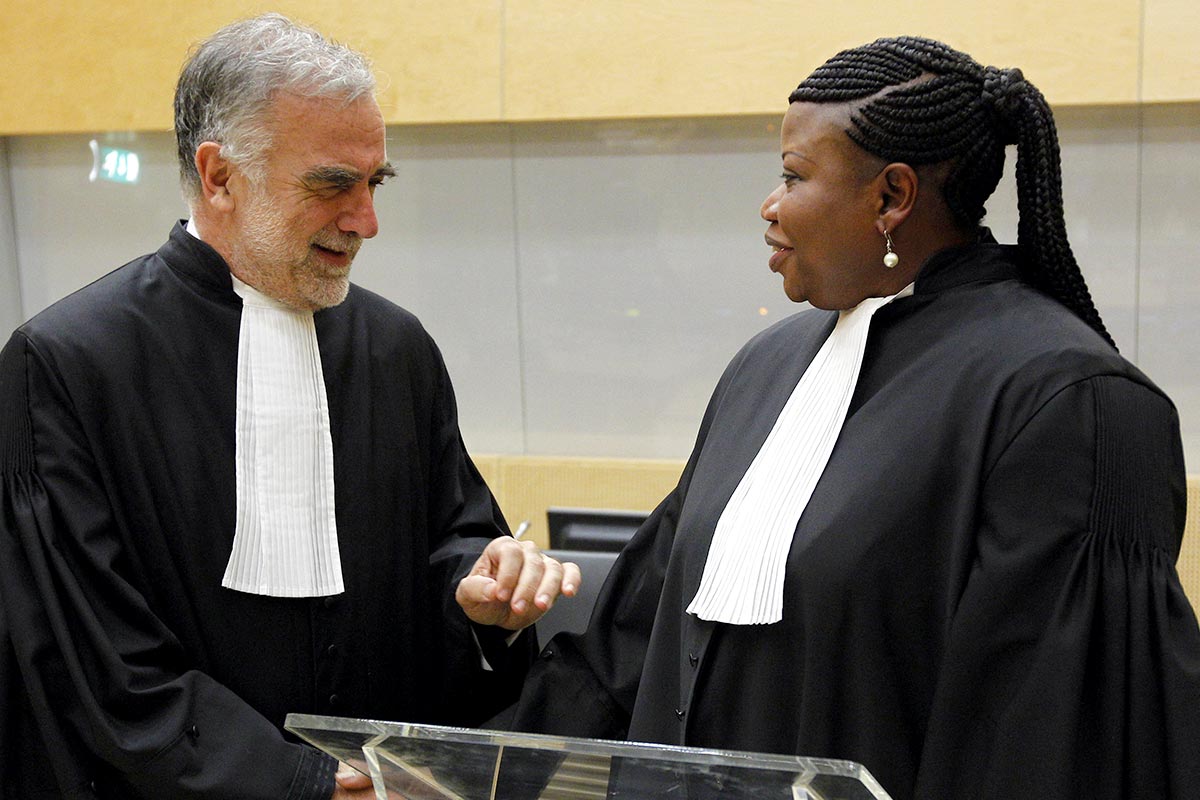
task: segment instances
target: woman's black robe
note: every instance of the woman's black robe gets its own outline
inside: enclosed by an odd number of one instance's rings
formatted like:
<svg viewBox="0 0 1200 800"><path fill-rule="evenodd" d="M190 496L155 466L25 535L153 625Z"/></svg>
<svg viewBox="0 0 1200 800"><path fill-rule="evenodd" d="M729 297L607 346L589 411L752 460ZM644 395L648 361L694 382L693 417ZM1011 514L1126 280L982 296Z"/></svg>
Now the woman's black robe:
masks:
<svg viewBox="0 0 1200 800"><path fill-rule="evenodd" d="M896 800L988 798L1200 798L1200 629L1174 569L1185 519L1185 478L1176 411L1167 397L1067 309L1018 280L1016 248L987 243L939 255L925 267L911 295L876 312L853 402L827 468L798 524L788 562L782 622L742 627L704 622L684 611L697 590L716 521L807 365L835 324L834 312L803 311L757 336L734 358L715 390L678 488L657 508L615 564L584 637L556 636L529 678L514 723L518 729L853 760L864 764Z"/></svg>

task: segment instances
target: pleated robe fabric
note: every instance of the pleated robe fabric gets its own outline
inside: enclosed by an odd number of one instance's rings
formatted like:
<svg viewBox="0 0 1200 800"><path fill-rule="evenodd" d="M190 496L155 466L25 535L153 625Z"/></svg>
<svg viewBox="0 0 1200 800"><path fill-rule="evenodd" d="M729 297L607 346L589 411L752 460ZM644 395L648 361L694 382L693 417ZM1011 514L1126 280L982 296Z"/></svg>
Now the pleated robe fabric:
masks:
<svg viewBox="0 0 1200 800"><path fill-rule="evenodd" d="M288 712L454 724L475 724L514 699L535 644L528 634L505 651L502 631L477 630L496 670L484 671L472 627L452 597L456 585L491 538L508 534L504 519L461 442L451 384L437 347L412 315L355 285L345 303L314 315L332 423L338 537L347 591L327 598L277 598L235 592L220 585L233 539L235 510L234 435L237 341L241 306L221 257L178 225L159 252L133 261L38 315L14 333L0 360L0 797L317 798L331 791L333 759L282 734Z"/></svg>
<svg viewBox="0 0 1200 800"><path fill-rule="evenodd" d="M940 254L923 267L913 294L876 313L855 395L832 457L797 525L789 556L781 623L741 626L704 622L684 611L697 589L716 522L801 374L832 328L837 314L812 310L792 316L752 339L729 365L714 392L679 484L652 514L615 564L584 636L559 635L545 647L509 720L519 730L858 760L896 800L1200 798L1200 630L1175 570L1185 518L1185 476L1176 410L1160 390L1065 308L1018 280L1018 251L990 241Z"/></svg>

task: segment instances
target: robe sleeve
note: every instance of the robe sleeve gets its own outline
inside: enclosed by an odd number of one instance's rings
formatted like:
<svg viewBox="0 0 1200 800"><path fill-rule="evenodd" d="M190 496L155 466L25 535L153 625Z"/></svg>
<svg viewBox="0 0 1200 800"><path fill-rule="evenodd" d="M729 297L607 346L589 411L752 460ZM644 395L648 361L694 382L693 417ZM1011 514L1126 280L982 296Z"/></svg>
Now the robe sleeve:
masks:
<svg viewBox="0 0 1200 800"><path fill-rule="evenodd" d="M916 797L1012 798L1115 800L1128 797L1185 798L1200 793L1200 630L1173 566L1179 552L1185 509L1184 471L1176 413L1167 398L1126 377L1103 376L1070 385L1048 400L1004 447L982 484L977 551L947 632L944 663L931 710Z"/></svg>
<svg viewBox="0 0 1200 800"><path fill-rule="evenodd" d="M51 364L19 331L0 354L0 591L8 640L0 645L0 696L24 700L15 708L5 705L4 728L41 737L52 776L22 761L19 736L0 736L4 788L19 796L157 798L326 798L332 789L335 761L311 748L287 742L276 727L222 685L190 666L179 642L153 612L134 582L108 500L91 456L88 435L72 412L72 399Z"/></svg>
<svg viewBox="0 0 1200 800"><path fill-rule="evenodd" d="M679 502L678 489L655 509L618 557L598 595L585 634L559 633L546 645L531 669L518 702L496 726L537 733L594 738L624 739L628 729L664 578Z"/></svg>
<svg viewBox="0 0 1200 800"><path fill-rule="evenodd" d="M714 421L755 343L753 339L730 361L711 396L698 431L696 442L675 489L656 507L620 553L597 596L585 633L559 633L544 648L530 670L517 703L488 724L493 727L539 733L590 738L624 739L628 732L675 540L678 522L692 479Z"/></svg>
<svg viewBox="0 0 1200 800"><path fill-rule="evenodd" d="M438 348L431 338L427 338L435 375L431 428L431 473L429 477L431 515L431 567L442 590L441 604L446 668L441 677L445 723L474 727L515 701L538 645L531 626L511 641L512 631L492 626L478 626L471 622L456 601L456 589L493 537L511 535L501 509L469 455L462 438L452 383Z"/></svg>
<svg viewBox="0 0 1200 800"><path fill-rule="evenodd" d="M518 703L494 722L495 727L548 734L593 738L624 739L627 735L674 544L679 516L724 384L723 380L705 414L694 450L676 487L652 512L621 551L598 594L584 634L559 633L544 648L530 670Z"/></svg>

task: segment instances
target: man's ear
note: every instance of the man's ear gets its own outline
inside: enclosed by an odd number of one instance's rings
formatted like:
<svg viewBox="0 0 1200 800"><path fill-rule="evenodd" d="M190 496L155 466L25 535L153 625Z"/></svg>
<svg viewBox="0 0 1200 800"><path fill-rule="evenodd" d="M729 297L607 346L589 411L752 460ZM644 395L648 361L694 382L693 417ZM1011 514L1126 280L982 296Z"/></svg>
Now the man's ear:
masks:
<svg viewBox="0 0 1200 800"><path fill-rule="evenodd" d="M235 199L230 190L230 183L236 168L220 154L221 147L217 142L206 141L199 145L195 154L195 164L200 178L202 202L208 204L214 211L230 212L235 207Z"/></svg>
<svg viewBox="0 0 1200 800"><path fill-rule="evenodd" d="M876 179L878 211L882 227L888 231L894 231L905 221L912 212L916 204L919 191L919 180L915 170L908 164L898 162L889 164L880 172Z"/></svg>

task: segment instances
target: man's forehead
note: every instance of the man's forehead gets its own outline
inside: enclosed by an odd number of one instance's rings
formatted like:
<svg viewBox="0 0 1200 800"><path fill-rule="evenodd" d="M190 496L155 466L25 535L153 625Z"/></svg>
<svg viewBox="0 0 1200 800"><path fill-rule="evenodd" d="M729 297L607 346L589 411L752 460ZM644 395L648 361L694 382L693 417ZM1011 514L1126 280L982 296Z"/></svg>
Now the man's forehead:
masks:
<svg viewBox="0 0 1200 800"><path fill-rule="evenodd" d="M305 96L287 93L277 98L272 107L273 150L299 160L298 171L302 173L337 170L358 172L362 178L390 169L386 152L386 129L378 106L373 98L366 96L347 102L343 99Z"/></svg>

